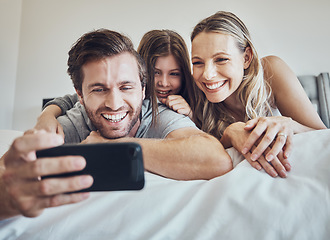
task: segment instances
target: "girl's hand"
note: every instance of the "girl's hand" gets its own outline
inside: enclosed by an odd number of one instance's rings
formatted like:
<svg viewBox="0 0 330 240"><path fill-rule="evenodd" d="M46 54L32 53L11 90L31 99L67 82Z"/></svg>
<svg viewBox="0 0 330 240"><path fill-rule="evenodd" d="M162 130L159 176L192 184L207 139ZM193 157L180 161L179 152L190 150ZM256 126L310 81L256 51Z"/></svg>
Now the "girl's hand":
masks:
<svg viewBox="0 0 330 240"><path fill-rule="evenodd" d="M251 159L253 161L257 160L263 153L267 161L272 161L283 149L283 157L287 159L292 149L292 136L293 138L292 122L293 122L291 118L280 116L274 117L262 117L250 120L245 125L244 129L251 132L242 149L242 153L245 154L252 150ZM251 149L254 145L257 146L255 149ZM270 150L266 149L270 148Z"/></svg>
<svg viewBox="0 0 330 240"><path fill-rule="evenodd" d="M96 143L109 142L110 140L111 139L106 139L102 136L101 135L99 132L100 131L92 131L86 139L81 142L83 144Z"/></svg>
<svg viewBox="0 0 330 240"><path fill-rule="evenodd" d="M179 113L187 116L191 118L192 120L192 113L191 109L189 105L184 98L180 95L170 95L165 99L161 99L161 102L166 105L173 110Z"/></svg>
<svg viewBox="0 0 330 240"><path fill-rule="evenodd" d="M41 113L37 120L37 122L34 128L34 129L38 130L42 130L43 129L48 132L51 133L55 133L60 134L63 138L64 136L64 134L63 129L61 125L57 120L56 117L60 115L58 111L61 111L60 108L55 105L50 105Z"/></svg>

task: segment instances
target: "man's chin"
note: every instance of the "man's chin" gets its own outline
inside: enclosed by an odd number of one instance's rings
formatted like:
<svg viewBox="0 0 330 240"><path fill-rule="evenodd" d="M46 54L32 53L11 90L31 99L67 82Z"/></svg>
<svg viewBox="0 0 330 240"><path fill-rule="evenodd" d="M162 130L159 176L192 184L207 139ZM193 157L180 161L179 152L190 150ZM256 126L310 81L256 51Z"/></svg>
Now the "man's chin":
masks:
<svg viewBox="0 0 330 240"><path fill-rule="evenodd" d="M111 131L111 133L110 133L106 131L101 131L103 130L99 131L102 136L103 137L107 139L116 139L126 137L128 136L128 133L125 131Z"/></svg>

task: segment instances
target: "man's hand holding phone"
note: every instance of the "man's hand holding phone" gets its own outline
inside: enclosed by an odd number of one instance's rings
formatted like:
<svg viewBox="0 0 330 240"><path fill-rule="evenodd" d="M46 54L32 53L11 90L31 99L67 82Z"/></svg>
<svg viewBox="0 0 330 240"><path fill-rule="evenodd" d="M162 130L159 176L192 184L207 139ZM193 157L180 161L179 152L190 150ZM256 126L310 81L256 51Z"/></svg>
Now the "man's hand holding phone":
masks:
<svg viewBox="0 0 330 240"><path fill-rule="evenodd" d="M61 178L45 179L41 180L41 176L45 176L50 174L54 174L81 170L85 167L86 163L85 159L81 156L61 156L61 157L37 159L36 154L37 150L54 147L63 144L63 137L53 133L49 133L42 130L38 131L30 131L15 140L7 152L2 158L5 165L5 170L2 178L7 195L8 205L8 216L13 216L19 214L29 217L35 217L41 214L45 208L78 202L87 198L89 193L83 193L65 194L63 193L77 191L88 188L93 184L93 178L87 175L75 176L67 178Z"/></svg>

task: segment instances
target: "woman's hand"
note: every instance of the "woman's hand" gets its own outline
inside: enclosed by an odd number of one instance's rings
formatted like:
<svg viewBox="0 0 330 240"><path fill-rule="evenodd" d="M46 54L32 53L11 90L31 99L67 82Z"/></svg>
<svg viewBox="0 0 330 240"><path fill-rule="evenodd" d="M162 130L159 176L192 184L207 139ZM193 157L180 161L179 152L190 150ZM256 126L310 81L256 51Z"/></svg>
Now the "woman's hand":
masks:
<svg viewBox="0 0 330 240"><path fill-rule="evenodd" d="M251 160L256 161L263 153L267 161L272 161L283 149L283 157L287 159L292 149L292 141L293 133L292 126L293 122L291 118L280 116L274 117L262 117L250 120L245 125L244 129L251 132L242 149L242 153L245 154L252 150ZM252 149L253 146L257 146L256 148ZM267 148L271 149L266 152Z"/></svg>
<svg viewBox="0 0 330 240"><path fill-rule="evenodd" d="M44 129L46 131L51 133L55 133L60 134L63 138L64 136L64 134L63 129L61 125L57 120L56 117L60 116L61 110L58 106L54 105L50 105L46 107L46 108L40 115L37 120L37 122L34 128L35 129L40 130Z"/></svg>
<svg viewBox="0 0 330 240"><path fill-rule="evenodd" d="M264 153L260 155L256 162L251 159L252 152L257 146L258 140L255 145L251 147L252 150L242 154L251 165L253 167L258 170L264 169L270 176L275 177L279 176L282 177L287 177L287 171L291 171L291 167L287 159L284 158L282 152L275 156L271 162L269 162L265 159L265 155L272 149L269 147L267 147ZM221 143L226 147L224 148L233 147L240 152L242 152L243 147L246 142L250 136L251 132L245 129L245 123L241 122L236 122L227 127L221 139Z"/></svg>
<svg viewBox="0 0 330 240"><path fill-rule="evenodd" d="M189 105L184 98L180 95L169 95L166 99L162 99L161 102L166 105L173 110L179 113L187 116L192 119L192 113L191 109Z"/></svg>

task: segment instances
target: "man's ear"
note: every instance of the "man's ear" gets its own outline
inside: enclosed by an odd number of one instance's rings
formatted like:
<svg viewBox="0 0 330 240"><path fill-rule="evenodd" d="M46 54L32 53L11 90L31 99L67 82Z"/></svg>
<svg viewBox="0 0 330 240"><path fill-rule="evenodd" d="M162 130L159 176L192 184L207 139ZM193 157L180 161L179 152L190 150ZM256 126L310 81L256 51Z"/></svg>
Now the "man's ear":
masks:
<svg viewBox="0 0 330 240"><path fill-rule="evenodd" d="M79 102L83 105L83 96L81 91L76 89L76 92L79 98Z"/></svg>
<svg viewBox="0 0 330 240"><path fill-rule="evenodd" d="M145 98L145 91L146 87L143 87L142 90L143 101Z"/></svg>
<svg viewBox="0 0 330 240"><path fill-rule="evenodd" d="M246 47L244 54L244 69L250 68L249 67L252 61L253 57L253 55L251 47Z"/></svg>

